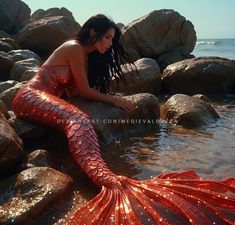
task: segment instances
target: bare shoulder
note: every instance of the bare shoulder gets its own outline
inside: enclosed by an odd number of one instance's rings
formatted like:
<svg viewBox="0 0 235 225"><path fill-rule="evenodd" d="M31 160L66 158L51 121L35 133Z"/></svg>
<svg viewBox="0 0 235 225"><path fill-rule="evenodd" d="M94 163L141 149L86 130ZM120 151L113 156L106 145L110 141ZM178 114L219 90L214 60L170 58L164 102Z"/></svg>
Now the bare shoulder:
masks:
<svg viewBox="0 0 235 225"><path fill-rule="evenodd" d="M68 53L70 54L70 53L74 54L73 53L81 54L82 52L82 47L79 42L78 42L75 40L71 40L67 41L61 46L63 49L64 50Z"/></svg>

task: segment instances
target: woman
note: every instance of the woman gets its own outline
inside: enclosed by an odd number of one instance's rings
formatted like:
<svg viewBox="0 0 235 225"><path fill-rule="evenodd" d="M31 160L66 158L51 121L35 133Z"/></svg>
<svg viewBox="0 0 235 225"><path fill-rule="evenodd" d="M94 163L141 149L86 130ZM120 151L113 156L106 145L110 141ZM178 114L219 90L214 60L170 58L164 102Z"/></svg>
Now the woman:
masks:
<svg viewBox="0 0 235 225"><path fill-rule="evenodd" d="M19 117L52 126L63 131L67 136L71 153L80 166L96 184L102 187L101 193L72 215L68 224L92 224L96 225L125 224L198 224L202 225L215 224L233 224L234 220L230 215L235 209L235 199L226 192L235 192L233 186L235 182L232 178L221 181L213 181L200 179L193 171L166 174L144 181L133 180L123 176L117 176L109 170L100 155L100 149L95 131L86 114L64 100L59 98L65 90L69 96L77 93L89 99L106 102L131 111L135 109L132 103L120 97L108 95L110 79L115 76L124 80L120 65L128 60L123 47L120 32L116 25L104 15L97 15L92 17L86 22L78 33L75 40L67 41L54 51L33 79L28 82L19 92L15 98L13 104L14 112ZM58 119L67 123L57 123Z"/></svg>

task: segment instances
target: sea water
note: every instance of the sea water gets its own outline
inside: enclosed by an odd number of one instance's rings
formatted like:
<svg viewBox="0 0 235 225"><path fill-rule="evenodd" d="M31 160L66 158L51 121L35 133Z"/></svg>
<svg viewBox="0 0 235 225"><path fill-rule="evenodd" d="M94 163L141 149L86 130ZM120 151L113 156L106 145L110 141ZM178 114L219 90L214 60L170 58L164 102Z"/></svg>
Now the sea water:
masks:
<svg viewBox="0 0 235 225"><path fill-rule="evenodd" d="M195 47L192 53L195 57L206 56L217 56L225 58L227 58L235 60L235 39L198 39L196 43Z"/></svg>
<svg viewBox="0 0 235 225"><path fill-rule="evenodd" d="M126 140L122 138L115 144L106 149L104 156L109 165L117 173L140 179L145 179L167 172L178 172L188 170L193 170L202 177L207 178L221 179L225 177L235 177L235 98L232 96L227 96L226 98L213 100L212 105L221 117L219 119L199 128L191 129L187 129L176 125L161 121L156 129L150 132L146 132L141 135L134 135Z"/></svg>

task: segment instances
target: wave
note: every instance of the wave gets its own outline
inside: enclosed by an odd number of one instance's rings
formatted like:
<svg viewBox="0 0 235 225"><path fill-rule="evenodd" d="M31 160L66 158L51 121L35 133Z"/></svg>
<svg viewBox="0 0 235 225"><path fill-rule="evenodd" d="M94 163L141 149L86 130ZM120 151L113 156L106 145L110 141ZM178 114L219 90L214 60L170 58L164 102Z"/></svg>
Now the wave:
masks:
<svg viewBox="0 0 235 225"><path fill-rule="evenodd" d="M197 40L196 45L215 45L220 43L220 41L198 41Z"/></svg>

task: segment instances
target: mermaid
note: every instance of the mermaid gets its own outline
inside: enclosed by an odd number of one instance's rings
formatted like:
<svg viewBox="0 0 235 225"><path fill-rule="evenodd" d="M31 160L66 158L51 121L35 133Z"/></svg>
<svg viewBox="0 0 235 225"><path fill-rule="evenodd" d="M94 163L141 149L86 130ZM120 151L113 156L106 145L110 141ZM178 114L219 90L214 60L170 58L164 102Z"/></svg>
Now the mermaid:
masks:
<svg viewBox="0 0 235 225"><path fill-rule="evenodd" d="M101 192L83 207L74 211L69 219L68 225L118 225L131 224L135 225L150 224L176 225L181 224L203 225L216 224L235 224L235 186L235 179L229 178L222 180L209 180L200 178L194 171L177 172L164 174L144 181L131 179L127 177L114 174L107 166L101 157L98 139L89 116L78 108L61 98L62 94L66 92L68 96L80 95L90 100L106 102L130 111L134 110L135 106L124 98L110 94L110 82L114 77L125 82L125 78L122 72L121 66L130 61L123 46L122 35L115 23L104 15L99 14L88 19L77 34L75 38L67 41L57 48L43 64L34 77L23 86L14 99L13 104L13 109L17 117L49 126L61 130L67 136L70 152L75 160L95 184L101 187ZM67 122L58 124L58 120Z"/></svg>

